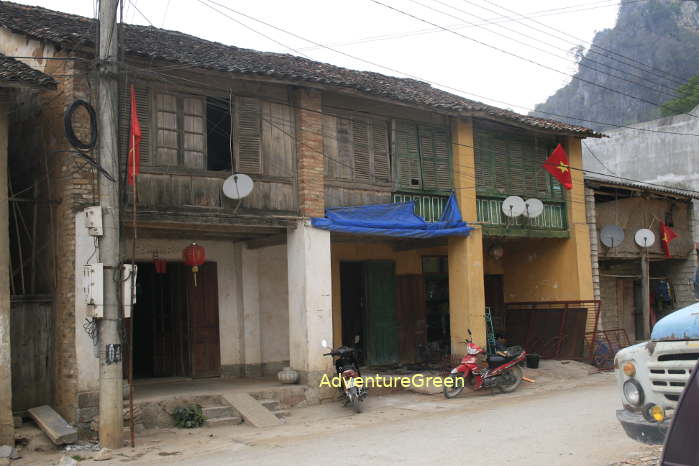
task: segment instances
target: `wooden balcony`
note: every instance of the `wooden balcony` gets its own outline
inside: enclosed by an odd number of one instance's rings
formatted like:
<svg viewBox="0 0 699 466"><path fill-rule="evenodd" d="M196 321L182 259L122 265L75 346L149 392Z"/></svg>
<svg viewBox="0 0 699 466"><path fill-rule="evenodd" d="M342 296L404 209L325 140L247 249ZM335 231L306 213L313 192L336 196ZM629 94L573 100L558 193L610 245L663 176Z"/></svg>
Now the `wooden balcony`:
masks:
<svg viewBox="0 0 699 466"><path fill-rule="evenodd" d="M532 219L521 216L514 218L509 218L502 213L502 202L506 197L477 197L477 220L483 227L484 235L491 236L567 238L569 236L566 201L544 201L544 211L539 217Z"/></svg>

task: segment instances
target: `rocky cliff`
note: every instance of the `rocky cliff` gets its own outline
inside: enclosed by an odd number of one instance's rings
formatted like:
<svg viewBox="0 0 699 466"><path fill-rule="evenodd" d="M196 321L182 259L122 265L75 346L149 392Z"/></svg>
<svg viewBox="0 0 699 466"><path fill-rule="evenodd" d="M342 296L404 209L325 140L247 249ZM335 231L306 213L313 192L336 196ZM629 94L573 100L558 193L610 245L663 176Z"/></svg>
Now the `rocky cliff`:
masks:
<svg viewBox="0 0 699 466"><path fill-rule="evenodd" d="M661 104L677 95L673 91L699 71L699 2L683 0L623 0L615 27L598 32L580 60L576 78L548 98L546 102L536 106L533 115L561 120L602 130L610 126L603 123L621 125L658 118L661 112L655 104ZM620 92L615 92L595 86L591 82ZM551 114L570 116L575 118L565 118Z"/></svg>

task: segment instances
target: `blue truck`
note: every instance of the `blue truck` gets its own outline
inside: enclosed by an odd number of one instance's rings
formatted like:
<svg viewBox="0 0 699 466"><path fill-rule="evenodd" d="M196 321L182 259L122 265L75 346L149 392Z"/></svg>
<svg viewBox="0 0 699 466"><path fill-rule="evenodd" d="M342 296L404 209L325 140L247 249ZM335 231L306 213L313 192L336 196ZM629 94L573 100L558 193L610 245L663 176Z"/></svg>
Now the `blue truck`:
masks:
<svg viewBox="0 0 699 466"><path fill-rule="evenodd" d="M699 302L671 313L657 322L652 331L650 341L637 344L620 350L615 356L614 367L623 407L617 411L617 417L628 436L643 443L654 444L663 443L679 399L699 358Z"/></svg>

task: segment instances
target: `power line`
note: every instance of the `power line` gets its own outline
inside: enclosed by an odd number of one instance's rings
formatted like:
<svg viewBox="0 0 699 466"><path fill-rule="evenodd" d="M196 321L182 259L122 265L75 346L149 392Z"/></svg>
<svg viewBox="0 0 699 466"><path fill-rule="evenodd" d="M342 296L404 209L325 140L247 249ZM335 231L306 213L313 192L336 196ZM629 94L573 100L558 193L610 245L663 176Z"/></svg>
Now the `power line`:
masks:
<svg viewBox="0 0 699 466"><path fill-rule="evenodd" d="M651 81L644 77L625 70L620 69L604 63L585 57L577 65L634 85L640 87L647 89L653 92L659 92L676 99L678 96L674 89L666 86L664 84ZM498 33L487 27L478 26L489 32L508 39L536 50L567 61L571 61L569 57L559 55L535 46L523 43L518 39L502 34ZM513 32L536 42L544 44L551 48L565 52L567 51L539 38L530 35L509 27L498 24L494 26ZM617 75L605 70L591 66L588 62L594 64L609 68L611 70L623 73L658 86L668 90L657 89L636 81ZM483 18L467 11L448 4L440 0L432 0L435 2L457 11L482 20ZM416 0L409 0L423 7L437 12L450 17L455 17L455 16L424 4ZM462 0L475 6L479 5L467 0ZM475 24L466 21L461 19L468 24Z"/></svg>
<svg viewBox="0 0 699 466"><path fill-rule="evenodd" d="M294 48L288 46L261 32L256 30L253 28L223 12L206 3L201 0L198 0L201 4L206 6L211 9L228 18L241 26L277 44L310 60L311 58Z"/></svg>
<svg viewBox="0 0 699 466"><path fill-rule="evenodd" d="M353 41L349 41L338 43L332 43L327 45L338 47L361 44L423 35L442 31L438 28L427 28L418 30L408 31L402 33L388 34L367 37ZM567 13L572 13L589 10L619 6L621 4L616 2L611 4L585 8L574 10L569 9L587 5L605 3L611 0L603 0L603 1L594 2L559 8L539 11L529 13L530 17L541 17ZM480 24L484 25L493 24L499 24L514 21L516 18L500 15L496 18L494 18ZM316 46L301 47L300 50L308 51L320 48ZM649 0L627 0L625 4L636 3ZM467 27L461 24L450 26L457 29L461 29ZM570 10L568 11L559 11L560 10Z"/></svg>
<svg viewBox="0 0 699 466"><path fill-rule="evenodd" d="M632 126L594 120L533 109L528 107L499 100L483 96L441 83L425 79L419 76L379 64L335 49L329 46L317 42L253 17L232 9L213 0L206 0L232 12L284 33L333 52L386 70L443 88L451 90L461 94L473 96L477 98L495 102L510 107L520 108L526 111L535 111L541 114L549 115L554 117L563 118L587 123L598 124L620 128L626 128L644 132L653 132L669 134L699 136L699 134L687 133L679 133L670 131L658 130L653 130L642 128L636 128ZM188 68L188 65L182 65L181 68Z"/></svg>
<svg viewBox="0 0 699 466"><path fill-rule="evenodd" d="M448 28L437 24L405 11L386 4L376 0L369 0L372 2L406 16L433 26L439 27L445 31L456 35L462 38L476 43L508 55L557 73L570 77L574 79L608 91L616 93L624 96L653 106L660 107L660 104L618 90L563 71L509 51L474 38L470 37ZM690 113L685 113L695 118L699 117Z"/></svg>
<svg viewBox="0 0 699 466"><path fill-rule="evenodd" d="M511 9L502 6L490 0L483 0L484 2L497 7L503 10L517 15L523 19L536 23L546 28L549 35L551 30L572 38L579 42L590 44L590 51L606 58L612 58L607 55L602 54L594 50L596 48L620 57L631 62L625 65L631 66L643 71L655 71L656 68L635 59L603 47L588 41L579 38L554 27L529 17L527 17ZM678 84L684 84L687 79L675 78L670 72L662 70L657 71L662 74L655 73L658 77L672 81L674 81ZM632 64L637 63L648 68L648 70L644 70ZM628 4L631 2L625 2L622 4ZM519 24L527 25L521 22ZM535 29L541 32L543 32L539 29Z"/></svg>

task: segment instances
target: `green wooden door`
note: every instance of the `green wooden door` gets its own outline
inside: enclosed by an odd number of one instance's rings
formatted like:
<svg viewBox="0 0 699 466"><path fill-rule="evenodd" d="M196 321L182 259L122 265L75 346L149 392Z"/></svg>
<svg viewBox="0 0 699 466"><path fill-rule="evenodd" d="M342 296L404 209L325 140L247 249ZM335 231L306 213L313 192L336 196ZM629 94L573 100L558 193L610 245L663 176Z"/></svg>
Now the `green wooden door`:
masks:
<svg viewBox="0 0 699 466"><path fill-rule="evenodd" d="M369 365L384 365L398 362L398 329L395 297L396 293L394 263L387 261L373 261L365 263L366 283L368 336L367 347L367 357Z"/></svg>

